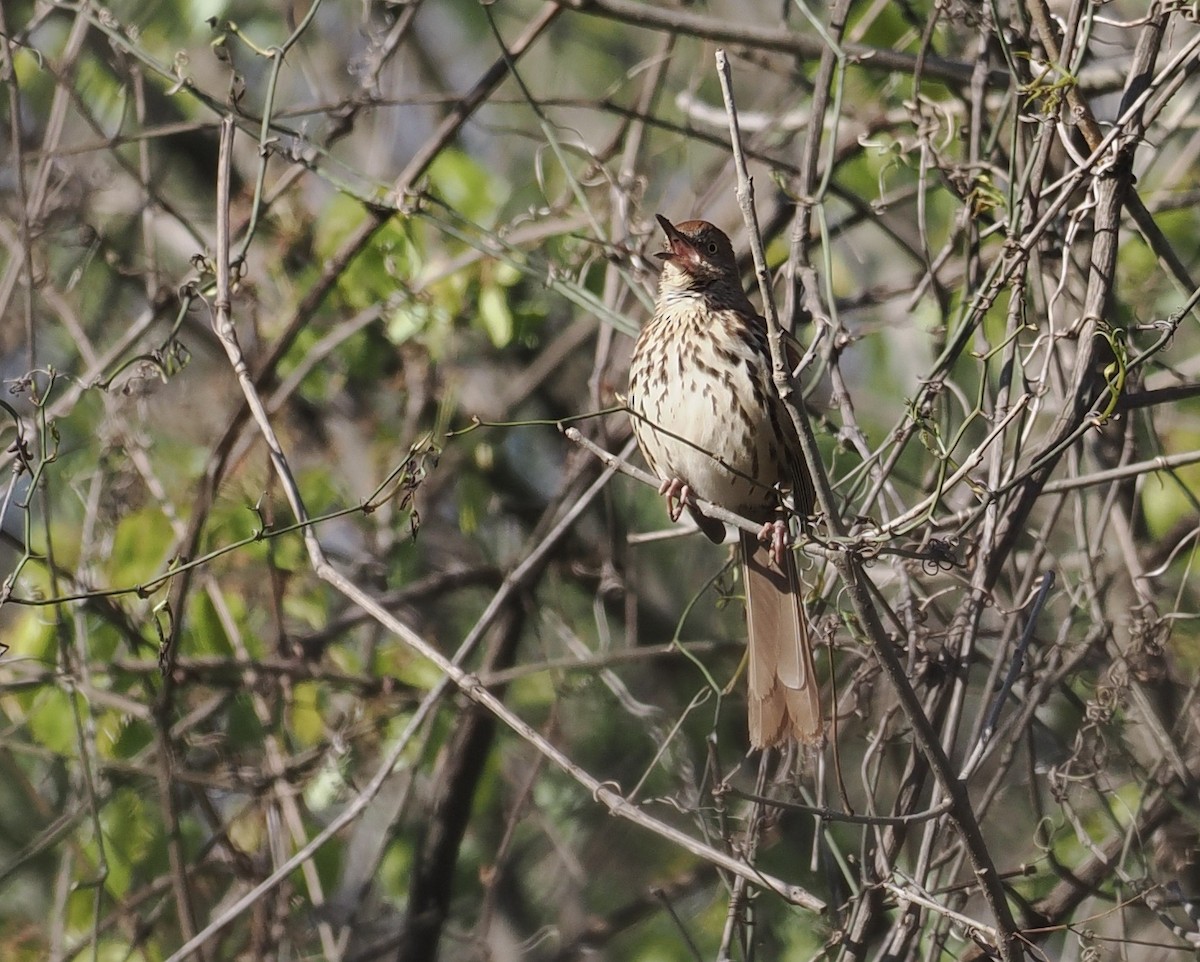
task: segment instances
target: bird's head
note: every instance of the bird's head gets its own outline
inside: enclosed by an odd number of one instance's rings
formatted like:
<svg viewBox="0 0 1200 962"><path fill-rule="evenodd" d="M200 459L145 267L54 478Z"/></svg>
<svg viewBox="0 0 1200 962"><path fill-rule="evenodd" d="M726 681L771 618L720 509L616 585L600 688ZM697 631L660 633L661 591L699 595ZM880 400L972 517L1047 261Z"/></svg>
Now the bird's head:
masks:
<svg viewBox="0 0 1200 962"><path fill-rule="evenodd" d="M666 236L667 249L654 255L664 261L660 285L663 289L678 290L691 290L710 287L715 283L726 282L738 285L738 275L735 257L729 238L719 229L707 221L691 220L675 225L661 215L655 215Z"/></svg>

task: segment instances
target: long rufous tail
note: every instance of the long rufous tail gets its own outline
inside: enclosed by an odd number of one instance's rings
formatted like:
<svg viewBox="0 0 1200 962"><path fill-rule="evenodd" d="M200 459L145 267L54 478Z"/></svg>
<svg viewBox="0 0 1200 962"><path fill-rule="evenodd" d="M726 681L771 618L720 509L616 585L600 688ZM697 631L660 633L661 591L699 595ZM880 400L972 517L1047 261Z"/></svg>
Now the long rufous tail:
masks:
<svg viewBox="0 0 1200 962"><path fill-rule="evenodd" d="M770 548L746 532L740 535L746 603L749 654L748 685L749 732L751 744L756 748L773 747L790 737L804 743L816 742L823 730L819 692L794 555L786 551L783 571L772 562Z"/></svg>

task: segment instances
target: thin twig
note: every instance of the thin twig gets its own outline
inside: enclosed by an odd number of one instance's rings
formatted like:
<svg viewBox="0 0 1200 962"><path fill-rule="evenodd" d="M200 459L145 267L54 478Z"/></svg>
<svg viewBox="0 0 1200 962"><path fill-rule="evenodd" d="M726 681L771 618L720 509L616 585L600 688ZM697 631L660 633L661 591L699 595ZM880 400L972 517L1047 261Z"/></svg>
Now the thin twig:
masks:
<svg viewBox="0 0 1200 962"><path fill-rule="evenodd" d="M847 550L834 554L834 562L862 627L901 702L918 743L951 807L950 815L964 837L975 871L998 927L997 951L1005 962L1017 962L1016 929L1001 880L992 861L964 785L956 777L934 729L930 723L878 615L861 561ZM753 195L737 135L736 114L727 64L722 51L717 51L718 66L729 111L739 198L743 205L760 281L768 276L760 242L754 242L757 233L752 205ZM840 535L844 529L834 509L832 493L825 478L808 419L801 405L792 404L785 395L784 401L797 429L806 460L813 466L819 501L833 530ZM770 330L779 326L768 291L764 293L764 304ZM780 351L775 373L790 377Z"/></svg>

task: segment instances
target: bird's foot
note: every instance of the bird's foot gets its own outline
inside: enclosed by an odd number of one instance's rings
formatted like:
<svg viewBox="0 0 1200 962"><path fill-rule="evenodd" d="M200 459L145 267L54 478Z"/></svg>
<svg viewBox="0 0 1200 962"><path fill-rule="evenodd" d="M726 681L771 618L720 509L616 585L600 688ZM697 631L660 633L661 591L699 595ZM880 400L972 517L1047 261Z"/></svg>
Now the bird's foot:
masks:
<svg viewBox="0 0 1200 962"><path fill-rule="evenodd" d="M672 522L678 522L684 508L692 498L691 488L680 479L676 477L662 482L658 490L660 495L666 498L667 509Z"/></svg>
<svg viewBox="0 0 1200 962"><path fill-rule="evenodd" d="M764 523L758 535L759 541L770 546L772 561L782 570L784 566L785 553L788 547L789 535L786 523L780 519Z"/></svg>

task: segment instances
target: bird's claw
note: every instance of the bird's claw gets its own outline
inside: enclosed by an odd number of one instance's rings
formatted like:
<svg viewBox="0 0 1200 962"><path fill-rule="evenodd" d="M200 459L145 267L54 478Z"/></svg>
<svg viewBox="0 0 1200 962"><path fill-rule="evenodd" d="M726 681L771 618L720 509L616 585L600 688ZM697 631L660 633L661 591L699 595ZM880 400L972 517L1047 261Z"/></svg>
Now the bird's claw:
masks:
<svg viewBox="0 0 1200 962"><path fill-rule="evenodd" d="M759 541L770 546L772 561L782 570L784 566L784 561L789 539L787 525L783 520L779 519L764 523L758 535Z"/></svg>
<svg viewBox="0 0 1200 962"><path fill-rule="evenodd" d="M678 477L663 481L659 488L659 494L665 497L669 516L673 523L678 521L686 504L691 501L692 496L690 487Z"/></svg>

